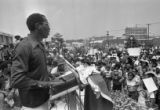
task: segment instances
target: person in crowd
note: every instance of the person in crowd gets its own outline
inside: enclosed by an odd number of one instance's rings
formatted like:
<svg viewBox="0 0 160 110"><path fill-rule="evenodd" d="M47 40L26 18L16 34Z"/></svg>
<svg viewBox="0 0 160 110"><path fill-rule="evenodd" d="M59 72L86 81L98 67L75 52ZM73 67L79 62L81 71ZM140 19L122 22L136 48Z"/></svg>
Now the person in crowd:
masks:
<svg viewBox="0 0 160 110"><path fill-rule="evenodd" d="M160 67L160 58L158 58L157 61L157 67Z"/></svg>
<svg viewBox="0 0 160 110"><path fill-rule="evenodd" d="M15 42L16 46L20 41L21 37L20 35L17 35L14 37L16 41Z"/></svg>
<svg viewBox="0 0 160 110"><path fill-rule="evenodd" d="M15 54L13 58L11 71L12 87L18 89L22 105L22 110L48 110L49 90L49 86L47 82L49 78L49 74L47 70L46 59L46 53L43 44L41 43L43 39L48 37L50 30L49 24L47 18L43 15L39 13L32 13L27 19L26 23L28 28L30 32L27 37L22 40L16 47L15 50Z"/></svg>
<svg viewBox="0 0 160 110"><path fill-rule="evenodd" d="M117 91L121 91L122 89L123 84L124 82L124 78L120 72L115 70L116 71L114 71L110 74L112 74L112 90Z"/></svg>
<svg viewBox="0 0 160 110"><path fill-rule="evenodd" d="M149 108L150 104L150 99L149 94L143 82L142 83L142 88L138 91L139 95L138 98L138 103L142 106L147 107L148 106Z"/></svg>
<svg viewBox="0 0 160 110"><path fill-rule="evenodd" d="M138 101L138 93L137 89L140 83L138 79L137 79L135 74L133 72L129 72L128 75L127 80L126 78L126 83L128 94L128 96L137 101Z"/></svg>
<svg viewBox="0 0 160 110"><path fill-rule="evenodd" d="M157 85L158 89L156 93L156 104L157 104L160 110L160 69L158 68L156 68L157 81Z"/></svg>
<svg viewBox="0 0 160 110"><path fill-rule="evenodd" d="M8 45L4 45L4 51L3 52L4 58L6 61L10 59L10 57L9 46Z"/></svg>
<svg viewBox="0 0 160 110"><path fill-rule="evenodd" d="M104 65L101 69L101 73L104 78L105 81L109 91L111 90L111 69L110 65L106 65L104 68Z"/></svg>
<svg viewBox="0 0 160 110"><path fill-rule="evenodd" d="M3 45L0 45L0 62L2 62L4 60L3 55Z"/></svg>
<svg viewBox="0 0 160 110"><path fill-rule="evenodd" d="M158 89L158 87L157 76L155 72L151 71L149 71L145 73L144 77L147 78L152 78L154 82ZM154 91L154 92L149 93L151 106L154 106L155 105L156 97L156 92L158 91Z"/></svg>

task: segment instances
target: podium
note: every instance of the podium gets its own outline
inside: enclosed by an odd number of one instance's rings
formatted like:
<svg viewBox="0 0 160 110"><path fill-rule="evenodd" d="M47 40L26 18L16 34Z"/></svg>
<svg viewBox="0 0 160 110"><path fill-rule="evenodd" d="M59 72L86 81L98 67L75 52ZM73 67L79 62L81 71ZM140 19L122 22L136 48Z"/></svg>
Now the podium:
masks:
<svg viewBox="0 0 160 110"><path fill-rule="evenodd" d="M73 73L71 73L57 78L54 80L60 81L64 81L64 83L60 85L56 86L52 88L51 86L51 89L50 94L52 95L51 98L51 100L53 100L65 95L74 91L79 88L78 83Z"/></svg>

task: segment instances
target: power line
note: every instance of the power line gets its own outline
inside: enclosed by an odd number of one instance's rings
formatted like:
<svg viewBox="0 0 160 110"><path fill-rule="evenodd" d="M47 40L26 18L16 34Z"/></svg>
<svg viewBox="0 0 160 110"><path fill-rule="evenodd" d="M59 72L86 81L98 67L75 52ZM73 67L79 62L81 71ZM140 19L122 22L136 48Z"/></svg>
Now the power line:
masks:
<svg viewBox="0 0 160 110"><path fill-rule="evenodd" d="M111 30L109 31L121 31L126 29L124 27L123 29Z"/></svg>
<svg viewBox="0 0 160 110"><path fill-rule="evenodd" d="M158 21L156 22L147 23L141 24L135 24L138 25L144 25L151 24L149 25L156 24L160 24L160 21Z"/></svg>
<svg viewBox="0 0 160 110"><path fill-rule="evenodd" d="M141 24L136 24L136 26L139 25L149 25L156 24L160 24L160 21L156 22L149 23ZM108 30L113 32L114 31L121 31L126 29L124 28L120 29L110 30Z"/></svg>
<svg viewBox="0 0 160 110"><path fill-rule="evenodd" d="M149 34L147 35L149 40L149 35L150 31L149 33L150 27L150 26L156 24L160 24L160 21L156 21L158 22L152 22L143 24L136 24L136 28L137 26L138 25L147 25L147 30L148 32L147 33ZM112 30L108 30L111 32L121 31L125 31L125 28L120 28L122 29L117 29L113 30L115 29ZM127 27L127 26L126 25L126 27Z"/></svg>
<svg viewBox="0 0 160 110"><path fill-rule="evenodd" d="M139 25L146 25L150 24L148 25L156 24L160 24L160 21L156 21L158 22L154 22L142 24L136 24L136 26ZM112 30L108 30L111 31L121 31L126 29L124 28L120 28L122 29L117 29L113 30L115 29Z"/></svg>
<svg viewBox="0 0 160 110"><path fill-rule="evenodd" d="M150 24L160 24L160 20L159 22L147 23Z"/></svg>

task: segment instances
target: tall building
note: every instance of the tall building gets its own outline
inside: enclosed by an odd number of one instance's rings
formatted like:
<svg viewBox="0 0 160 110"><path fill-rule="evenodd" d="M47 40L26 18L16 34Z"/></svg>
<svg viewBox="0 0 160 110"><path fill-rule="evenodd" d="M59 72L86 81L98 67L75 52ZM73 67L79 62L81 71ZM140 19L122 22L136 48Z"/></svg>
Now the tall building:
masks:
<svg viewBox="0 0 160 110"><path fill-rule="evenodd" d="M125 28L125 35L126 37L130 36L134 36L137 40L146 40L147 38L147 27L129 27Z"/></svg>
<svg viewBox="0 0 160 110"><path fill-rule="evenodd" d="M0 44L3 45L7 45L11 43L13 43L13 35L1 32L0 33Z"/></svg>

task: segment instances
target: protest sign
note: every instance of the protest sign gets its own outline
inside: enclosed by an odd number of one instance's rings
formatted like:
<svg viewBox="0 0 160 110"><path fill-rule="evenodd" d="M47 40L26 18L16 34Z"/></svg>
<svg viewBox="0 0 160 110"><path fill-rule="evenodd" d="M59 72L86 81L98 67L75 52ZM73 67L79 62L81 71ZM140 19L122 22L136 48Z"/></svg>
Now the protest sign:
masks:
<svg viewBox="0 0 160 110"><path fill-rule="evenodd" d="M99 52L97 49L90 48L92 49L88 50L87 56L88 55L94 55Z"/></svg>
<svg viewBox="0 0 160 110"><path fill-rule="evenodd" d="M130 56L139 56L141 51L141 48L129 48L127 49Z"/></svg>
<svg viewBox="0 0 160 110"><path fill-rule="evenodd" d="M154 91L158 90L158 89L153 79L150 77L151 78L147 78L143 79L143 81L149 93Z"/></svg>

